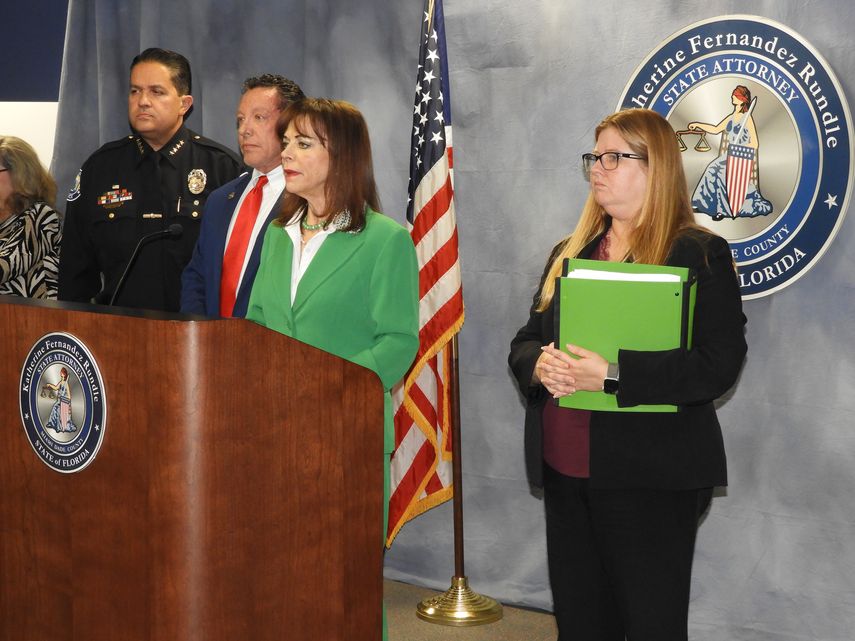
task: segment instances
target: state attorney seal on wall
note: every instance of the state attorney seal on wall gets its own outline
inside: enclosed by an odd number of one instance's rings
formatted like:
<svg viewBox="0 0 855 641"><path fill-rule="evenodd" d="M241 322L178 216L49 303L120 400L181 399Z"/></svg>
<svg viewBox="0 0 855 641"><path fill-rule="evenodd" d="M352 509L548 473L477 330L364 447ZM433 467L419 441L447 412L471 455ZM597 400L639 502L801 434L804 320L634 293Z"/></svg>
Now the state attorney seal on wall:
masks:
<svg viewBox="0 0 855 641"><path fill-rule="evenodd" d="M633 73L617 108L651 108L667 118L677 133L697 221L727 239L738 267L741 291L744 299L763 297L794 282L819 260L835 236L843 220L851 195L853 158L852 124L848 104L828 63L801 36L781 24L756 16L721 16L690 25L661 43Z"/></svg>
<svg viewBox="0 0 855 641"><path fill-rule="evenodd" d="M96 361L84 344L75 337L66 333L52 333L42 337L33 345L22 368L19 391L21 416L26 436L39 459L57 472L69 473L81 471L93 461L102 443L106 424L106 407L102 380Z"/></svg>

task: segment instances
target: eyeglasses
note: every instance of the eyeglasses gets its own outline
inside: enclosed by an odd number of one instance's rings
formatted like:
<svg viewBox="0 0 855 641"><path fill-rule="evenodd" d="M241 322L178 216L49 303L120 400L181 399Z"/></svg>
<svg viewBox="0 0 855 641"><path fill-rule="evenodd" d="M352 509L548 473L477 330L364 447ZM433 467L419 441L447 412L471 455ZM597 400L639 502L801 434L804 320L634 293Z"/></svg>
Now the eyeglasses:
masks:
<svg viewBox="0 0 855 641"><path fill-rule="evenodd" d="M605 152L601 154L588 153L582 154L582 167L586 180L589 179L591 170L598 160L604 169L610 171L616 169L618 166L620 158L626 158L640 160L647 160L647 158L637 154L618 152Z"/></svg>
<svg viewBox="0 0 855 641"><path fill-rule="evenodd" d="M9 168L0 168L0 173L4 172L9 171Z"/></svg>

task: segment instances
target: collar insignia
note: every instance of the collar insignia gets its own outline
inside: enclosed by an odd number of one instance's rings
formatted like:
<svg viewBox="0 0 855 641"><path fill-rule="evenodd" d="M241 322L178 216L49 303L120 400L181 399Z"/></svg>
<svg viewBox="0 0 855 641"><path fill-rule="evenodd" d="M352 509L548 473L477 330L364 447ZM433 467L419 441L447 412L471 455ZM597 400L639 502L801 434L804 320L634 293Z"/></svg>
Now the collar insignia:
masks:
<svg viewBox="0 0 855 641"><path fill-rule="evenodd" d="M170 156L174 156L185 144L185 141L186 140L182 139L177 142L176 143L168 152Z"/></svg>
<svg viewBox="0 0 855 641"><path fill-rule="evenodd" d="M145 148L139 136L128 136L134 141L141 156L145 155Z"/></svg>

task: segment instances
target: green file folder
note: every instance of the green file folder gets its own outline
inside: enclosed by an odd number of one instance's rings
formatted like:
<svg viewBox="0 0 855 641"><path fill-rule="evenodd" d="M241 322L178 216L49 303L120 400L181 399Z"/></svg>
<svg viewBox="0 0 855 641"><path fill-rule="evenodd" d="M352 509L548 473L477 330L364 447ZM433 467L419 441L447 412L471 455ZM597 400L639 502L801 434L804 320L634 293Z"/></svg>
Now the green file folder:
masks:
<svg viewBox="0 0 855 641"><path fill-rule="evenodd" d="M558 347L566 352L567 343L598 353L610 362L617 362L619 349L650 351L690 348L697 281L689 268L575 259L566 259L563 276L556 279L556 295L558 299L555 318ZM654 412L677 412L678 405L642 405L618 408L616 396L602 392L579 391L571 395L562 397L557 401L560 407L605 411ZM661 274L676 276L679 280L672 282L628 280L602 280L588 277L576 278L570 275L584 273L577 270L617 273L621 278L656 277Z"/></svg>

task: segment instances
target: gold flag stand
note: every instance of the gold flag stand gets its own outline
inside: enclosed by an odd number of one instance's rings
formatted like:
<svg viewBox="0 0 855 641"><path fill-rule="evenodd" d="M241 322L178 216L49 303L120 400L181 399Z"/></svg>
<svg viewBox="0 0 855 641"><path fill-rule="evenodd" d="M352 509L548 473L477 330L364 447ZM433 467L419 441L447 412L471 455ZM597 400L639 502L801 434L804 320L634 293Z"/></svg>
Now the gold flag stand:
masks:
<svg viewBox="0 0 855 641"><path fill-rule="evenodd" d="M493 599L477 594L469 588L467 576L454 576L452 580L452 586L443 594L423 600L417 607L417 616L424 620L439 624L453 626L471 626L491 623L500 620L503 615L502 605Z"/></svg>
<svg viewBox="0 0 855 641"><path fill-rule="evenodd" d="M452 579L452 585L444 594L428 598L420 602L417 608L417 616L425 621L443 625L463 627L492 623L501 619L503 615L502 605L493 599L476 593L470 589L464 571L463 542L462 483L460 424L460 402L458 356L458 338L456 334L451 340L452 358L452 365L449 372L452 410L452 450L454 533L455 555L455 575Z"/></svg>

